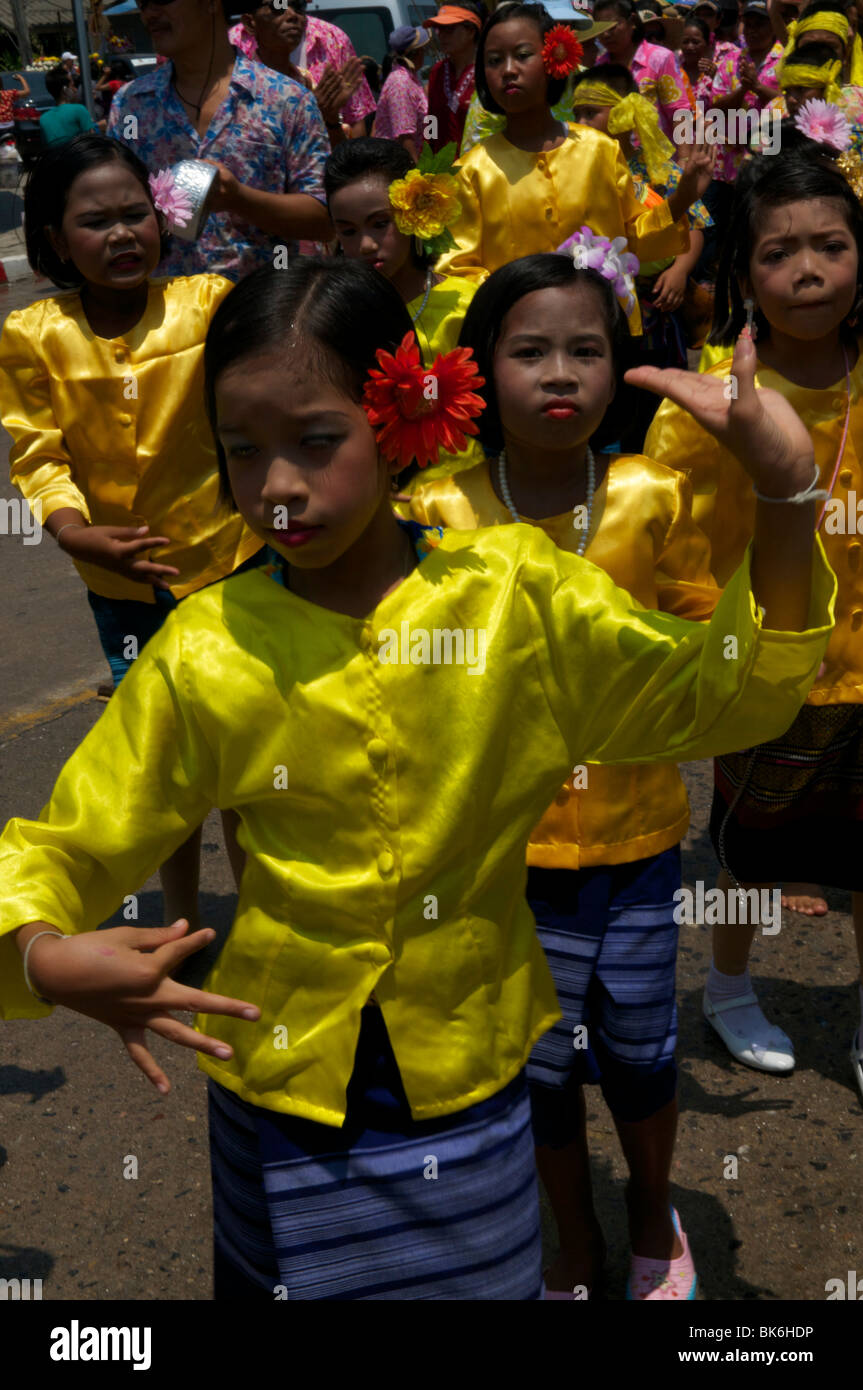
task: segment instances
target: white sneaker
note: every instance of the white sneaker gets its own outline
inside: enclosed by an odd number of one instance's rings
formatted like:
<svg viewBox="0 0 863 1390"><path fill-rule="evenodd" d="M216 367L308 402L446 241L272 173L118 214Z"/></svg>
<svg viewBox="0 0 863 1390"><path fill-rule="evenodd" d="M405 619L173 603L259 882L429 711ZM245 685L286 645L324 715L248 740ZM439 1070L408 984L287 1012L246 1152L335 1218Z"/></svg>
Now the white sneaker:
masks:
<svg viewBox="0 0 863 1390"><path fill-rule="evenodd" d="M732 1056L749 1066L767 1072L779 1074L792 1072L795 1065L793 1045L785 1033L766 1019L753 992L715 1003L710 998L705 987L703 1002L703 1015L722 1039ZM758 1029L759 1036L768 1039L766 1044L753 1041L750 1035L752 1029L735 1028L734 1012L743 1006L755 1007L764 1025Z"/></svg>

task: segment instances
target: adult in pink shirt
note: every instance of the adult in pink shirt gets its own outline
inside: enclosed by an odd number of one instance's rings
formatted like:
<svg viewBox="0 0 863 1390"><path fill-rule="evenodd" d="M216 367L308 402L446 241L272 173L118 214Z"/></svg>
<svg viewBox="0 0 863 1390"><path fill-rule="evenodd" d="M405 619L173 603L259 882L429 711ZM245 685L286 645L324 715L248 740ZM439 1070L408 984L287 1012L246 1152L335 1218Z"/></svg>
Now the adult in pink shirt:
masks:
<svg viewBox="0 0 863 1390"><path fill-rule="evenodd" d="M230 43L247 57L264 61L270 50L279 57L268 65L286 72L285 57L297 72L287 71L287 75L303 80L307 77L314 95L326 74L328 79L319 103L327 121L331 142L337 121L347 128L345 132L351 139L366 135L365 117L375 111L375 102L365 76L349 84L354 88L331 120L328 108L332 74L341 74L347 66L349 75L358 62L349 36L334 24L306 14L308 0L280 0L276 6L271 0L251 5L248 12L242 15L242 21L227 32Z"/></svg>
<svg viewBox="0 0 863 1390"><path fill-rule="evenodd" d="M594 18L596 22L612 21L612 26L602 36L601 42L605 51L597 63L617 62L630 69L641 93L654 102L658 111L661 130L672 139L674 114L677 110L691 111L692 107L685 90L682 74L675 54L669 49L647 42L644 38L643 24L629 0L599 0L595 7Z"/></svg>
<svg viewBox="0 0 863 1390"><path fill-rule="evenodd" d="M396 140L403 145L413 159L417 160L425 138L424 125L428 110L426 92L416 72L422 64L430 37L429 31L421 27L401 26L390 33L388 43L390 51L383 63L384 83L380 93L373 133L375 137Z"/></svg>

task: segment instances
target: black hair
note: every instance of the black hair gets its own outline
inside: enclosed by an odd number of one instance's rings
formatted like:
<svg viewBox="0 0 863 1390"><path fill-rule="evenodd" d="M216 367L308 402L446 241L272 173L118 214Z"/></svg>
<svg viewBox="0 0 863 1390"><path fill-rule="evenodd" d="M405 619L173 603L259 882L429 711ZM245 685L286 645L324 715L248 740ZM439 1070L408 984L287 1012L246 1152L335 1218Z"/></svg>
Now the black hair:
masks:
<svg viewBox="0 0 863 1390"><path fill-rule="evenodd" d="M338 144L326 160L324 170L324 187L328 202L337 191L367 176L380 176L387 184L404 177L417 166L405 148L397 141L372 137L364 137ZM416 238L410 237L410 254L415 264L425 267L435 259L426 249L418 250Z"/></svg>
<svg viewBox="0 0 863 1390"><path fill-rule="evenodd" d="M131 80L135 77L134 70L129 61L123 57L117 56L110 61L109 67L109 71L113 79L118 79Z"/></svg>
<svg viewBox="0 0 863 1390"><path fill-rule="evenodd" d="M59 97L72 85L67 69L62 66L49 70L45 77L45 85L47 90L56 103L59 103Z"/></svg>
<svg viewBox="0 0 863 1390"><path fill-rule="evenodd" d="M573 99L578 86L584 82L591 81L603 82L618 91L621 86L625 95L638 91L637 83L630 69L621 63L611 63L597 65L575 75L573 91Z"/></svg>
<svg viewBox="0 0 863 1390"><path fill-rule="evenodd" d="M842 326L842 336L850 342L856 338L854 321L863 308L863 209L847 180L834 163L835 155L801 133L790 119L782 121L780 153L773 156L759 155L744 161L739 174L730 219L737 235L725 239L721 252L716 281L713 325L708 341L712 344L728 345L735 342L747 319L739 280L749 278L751 255L764 214L770 209L799 201L830 198L842 203L849 229L856 243L858 254L858 280L855 304ZM769 338L770 327L760 309L756 309L755 321L760 339Z"/></svg>
<svg viewBox="0 0 863 1390"><path fill-rule="evenodd" d="M113 162L124 164L140 182L148 201L153 205L147 167L130 148L119 141L93 132L85 132L62 144L47 148L35 162L27 182L24 199L25 240L28 260L33 271L46 276L60 289L76 289L84 285L84 278L71 261L62 261L52 246L45 229L51 227L58 231L62 223L69 191L78 176L106 163ZM161 257L166 254L170 244L170 234L163 229L161 240Z"/></svg>
<svg viewBox="0 0 863 1390"><path fill-rule="evenodd" d="M601 305L603 324L609 337L616 384L616 394L591 440L593 448L602 448L619 440L627 424L631 423L636 390L623 381L624 372L637 363L626 317L609 283L596 270L575 268L571 255L556 253L537 253L516 259L495 270L477 291L466 313L459 337L459 346L471 347L485 385L479 392L487 405L478 420L480 442L488 454L498 454L505 444L494 382L494 357L504 318L517 302L527 295L540 290L580 283L590 285L595 291Z"/></svg>
<svg viewBox="0 0 863 1390"><path fill-rule="evenodd" d="M786 65L797 63L803 63L817 67L822 67L840 60L832 46L824 41L810 41L808 35L804 34L799 42L785 60Z"/></svg>
<svg viewBox="0 0 863 1390"><path fill-rule="evenodd" d="M366 55L360 55L360 61L363 66L365 76L373 95L376 97L379 95L382 79L381 69L379 64L373 57Z"/></svg>
<svg viewBox="0 0 863 1390"><path fill-rule="evenodd" d="M819 13L837 13L847 18L847 11L851 6L850 2L845 4L842 0L811 0L800 12L800 19L804 19Z"/></svg>
<svg viewBox="0 0 863 1390"><path fill-rule="evenodd" d="M219 377L233 364L268 350L276 350L285 362L309 362L359 403L369 370L376 367L379 348L393 352L413 327L407 309L395 288L372 268L358 261L310 256L296 257L283 271L265 265L243 279L222 302L212 320L205 343L204 365L206 409L216 445L222 498L235 510L224 453L218 434L215 392Z"/></svg>
<svg viewBox="0 0 863 1390"><path fill-rule="evenodd" d="M500 115L505 113L491 95L485 75L485 51L489 34L500 24L511 20L526 19L536 25L543 39L558 22L552 18L540 3L522 3L518 0L511 3L504 3L487 19L479 35L475 60L475 86L479 100L485 111ZM546 97L549 107L559 104L566 88L566 79L549 77L547 81Z"/></svg>
<svg viewBox="0 0 863 1390"><path fill-rule="evenodd" d="M683 30L689 27L696 27L700 32L703 38L709 45L711 41L711 36L712 32L706 22L702 19L694 14L690 14L684 21Z"/></svg>
<svg viewBox="0 0 863 1390"><path fill-rule="evenodd" d="M638 45L644 38L644 27L639 17L635 6L628 0L597 0L594 10L594 18L596 18L600 10L613 9L619 19L631 20L634 26L633 39Z"/></svg>

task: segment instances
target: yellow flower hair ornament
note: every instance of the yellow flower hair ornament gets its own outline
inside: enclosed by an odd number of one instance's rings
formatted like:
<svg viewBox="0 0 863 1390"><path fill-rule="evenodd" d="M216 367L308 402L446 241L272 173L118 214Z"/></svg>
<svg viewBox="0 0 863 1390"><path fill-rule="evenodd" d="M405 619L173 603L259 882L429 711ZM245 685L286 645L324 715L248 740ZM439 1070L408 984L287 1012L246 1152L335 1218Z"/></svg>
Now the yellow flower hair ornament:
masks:
<svg viewBox="0 0 863 1390"><path fill-rule="evenodd" d="M612 135L635 129L642 148L650 182L663 182L663 171L674 158L674 149L671 143L661 131L656 107L644 96L638 93L631 93L619 101L610 112L607 131Z"/></svg>
<svg viewBox="0 0 863 1390"><path fill-rule="evenodd" d="M450 143L435 155L428 144L424 145L420 154L417 168L410 170L404 178L393 181L389 186L389 201L394 210L396 226L404 235L413 235L434 258L456 246L449 227L461 211L457 181L452 172L456 154L455 143Z"/></svg>

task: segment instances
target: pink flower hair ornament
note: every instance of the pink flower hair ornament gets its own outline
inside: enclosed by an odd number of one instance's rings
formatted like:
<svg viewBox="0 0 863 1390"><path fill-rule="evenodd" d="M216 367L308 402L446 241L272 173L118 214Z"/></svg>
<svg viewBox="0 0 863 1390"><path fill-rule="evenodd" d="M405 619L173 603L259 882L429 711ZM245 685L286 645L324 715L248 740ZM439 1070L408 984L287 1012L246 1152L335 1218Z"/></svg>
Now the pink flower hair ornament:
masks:
<svg viewBox="0 0 863 1390"><path fill-rule="evenodd" d="M165 217L169 230L185 227L191 221L194 209L188 192L178 186L173 172L169 169L162 169L156 174L150 174L148 181L154 205Z"/></svg>
<svg viewBox="0 0 863 1390"><path fill-rule="evenodd" d="M795 127L803 134L817 143L827 145L841 153L849 148L852 137L849 122L840 109L835 105L820 99L813 98L803 104L794 120Z"/></svg>
<svg viewBox="0 0 863 1390"><path fill-rule="evenodd" d="M634 278L641 266L637 257L626 251L627 241L625 237L616 237L613 241L594 233L588 226L582 226L579 231L567 239L558 249L558 253L571 255L576 268L589 268L597 271L610 282L628 317L633 311L637 302L635 291Z"/></svg>

